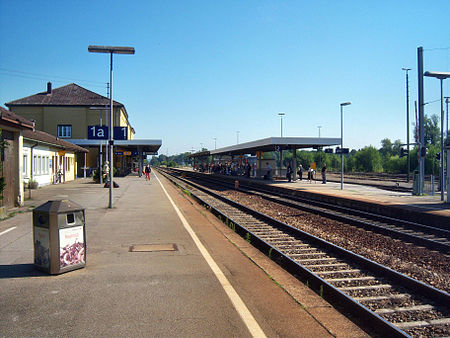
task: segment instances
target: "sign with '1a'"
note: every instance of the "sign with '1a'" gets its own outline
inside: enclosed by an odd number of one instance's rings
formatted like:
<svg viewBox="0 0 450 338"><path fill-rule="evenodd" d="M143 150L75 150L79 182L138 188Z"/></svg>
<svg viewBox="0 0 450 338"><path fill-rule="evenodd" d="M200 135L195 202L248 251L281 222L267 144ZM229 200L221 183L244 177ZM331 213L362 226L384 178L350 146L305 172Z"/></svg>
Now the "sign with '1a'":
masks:
<svg viewBox="0 0 450 338"><path fill-rule="evenodd" d="M102 126L97 125L93 126L88 126L88 139L94 139L103 140L107 140L109 137L109 133L108 126Z"/></svg>

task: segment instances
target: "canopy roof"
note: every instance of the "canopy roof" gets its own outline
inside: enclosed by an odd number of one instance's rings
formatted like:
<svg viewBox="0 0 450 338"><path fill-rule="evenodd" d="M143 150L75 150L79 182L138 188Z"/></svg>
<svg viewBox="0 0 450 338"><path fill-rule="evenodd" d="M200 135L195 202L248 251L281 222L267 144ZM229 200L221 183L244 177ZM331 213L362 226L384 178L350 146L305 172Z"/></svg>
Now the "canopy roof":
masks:
<svg viewBox="0 0 450 338"><path fill-rule="evenodd" d="M134 139L132 140L114 140L114 147L122 149L128 151L138 151L148 153L156 153L162 145L162 140L142 139ZM75 144L85 147L97 147L101 145L99 144L106 145L108 142L108 140L79 139L78 139L71 139L70 141Z"/></svg>
<svg viewBox="0 0 450 338"><path fill-rule="evenodd" d="M315 148L340 145L342 139L338 138L327 138L319 137L321 138L309 137L270 137L263 139L257 140L217 149L210 151L211 155L231 155L250 154L254 154L258 151L266 152L290 149L288 150L307 148Z"/></svg>

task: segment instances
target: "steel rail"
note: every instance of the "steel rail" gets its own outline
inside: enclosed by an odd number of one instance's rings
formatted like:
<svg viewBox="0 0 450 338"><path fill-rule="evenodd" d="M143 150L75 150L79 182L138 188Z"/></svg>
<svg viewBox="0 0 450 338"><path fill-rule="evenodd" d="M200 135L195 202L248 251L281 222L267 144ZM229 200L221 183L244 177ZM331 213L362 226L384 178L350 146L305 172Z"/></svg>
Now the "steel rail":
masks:
<svg viewBox="0 0 450 338"><path fill-rule="evenodd" d="M290 272L309 284L315 291L320 290L324 298L335 304L342 306L348 311L359 318L371 329L384 335L395 336L408 336L405 332L358 302L331 284L291 258L250 230L245 225L241 225L239 220L229 216L206 199L201 193L209 195L265 223L283 231L287 234L291 234L323 248L328 251L345 258L374 273L389 279L398 285L414 290L413 295L419 293L431 299L434 303L446 307L450 302L450 295L445 292L432 287L365 258L286 224L233 201L180 177L175 178L169 177L169 173L163 174L185 190L190 190L190 194L202 204L207 206L217 216L231 223L236 232L246 237L252 243L280 263ZM193 188L187 187L175 182L175 180L181 181ZM191 188L197 189L195 193Z"/></svg>
<svg viewBox="0 0 450 338"><path fill-rule="evenodd" d="M381 215L377 215L369 212L353 209L324 202L313 201L279 191L274 191L253 185L249 186L242 182L239 185L239 190L260 196L270 201L316 214L368 230L395 238L447 254L450 252L450 231L439 228ZM194 175L196 177L217 184L228 187L233 187L232 183L224 182L223 180L207 175L198 176ZM444 241L422 236L428 234L439 238L444 236ZM409 229L420 233L412 233L408 232ZM385 223L383 224L374 224L373 222ZM396 228L389 227L393 224ZM270 195L276 195L276 198Z"/></svg>

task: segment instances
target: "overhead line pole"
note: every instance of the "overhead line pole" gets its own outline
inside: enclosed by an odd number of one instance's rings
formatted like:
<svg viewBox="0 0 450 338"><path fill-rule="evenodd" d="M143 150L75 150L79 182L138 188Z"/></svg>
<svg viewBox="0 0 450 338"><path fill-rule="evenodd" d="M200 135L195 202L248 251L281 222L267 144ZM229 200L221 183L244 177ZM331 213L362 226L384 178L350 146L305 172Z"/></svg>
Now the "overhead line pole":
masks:
<svg viewBox="0 0 450 338"><path fill-rule="evenodd" d="M410 181L410 156L409 131L409 86L408 71L412 69L409 68L403 68L401 69L406 71L406 114L407 134L407 140L406 138L407 146L407 183L411 182Z"/></svg>

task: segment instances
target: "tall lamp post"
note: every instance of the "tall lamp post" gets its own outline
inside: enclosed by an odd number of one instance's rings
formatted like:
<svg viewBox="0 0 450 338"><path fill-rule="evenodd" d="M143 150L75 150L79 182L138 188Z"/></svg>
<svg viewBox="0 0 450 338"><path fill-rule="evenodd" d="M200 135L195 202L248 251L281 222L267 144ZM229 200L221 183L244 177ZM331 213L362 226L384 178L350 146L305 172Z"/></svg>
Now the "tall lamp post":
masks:
<svg viewBox="0 0 450 338"><path fill-rule="evenodd" d="M110 53L110 114L109 137L109 151L110 149L109 164L110 185L109 194L109 208L113 208L113 164L114 160L113 155L113 147L114 143L113 130L114 125L113 116L113 54L135 54L135 48L131 47L105 46L90 45L87 50L92 53Z"/></svg>
<svg viewBox="0 0 450 338"><path fill-rule="evenodd" d="M407 183L411 182L410 181L410 156L409 149L410 151L409 138L409 86L408 71L412 69L409 68L402 68L406 73L406 113L407 137L406 139L407 143Z"/></svg>
<svg viewBox="0 0 450 338"><path fill-rule="evenodd" d="M218 138L213 138L214 140L214 148L216 151L216 145L217 141L216 143L217 139Z"/></svg>
<svg viewBox="0 0 450 338"><path fill-rule="evenodd" d="M341 120L341 190L343 190L344 176L344 166L343 147L343 107L349 105L351 105L351 102L345 102L340 104Z"/></svg>
<svg viewBox="0 0 450 338"><path fill-rule="evenodd" d="M237 140L237 144L239 144L239 135L240 131L236 131Z"/></svg>
<svg viewBox="0 0 450 338"><path fill-rule="evenodd" d="M435 72L425 71L424 76L437 78L440 80L441 108L441 147L440 166L441 170L440 171L440 179L441 197L441 201L444 201L444 189L445 191L444 182L444 139L443 135L444 125L444 120L443 97L443 80L450 77L450 72Z"/></svg>
<svg viewBox="0 0 450 338"><path fill-rule="evenodd" d="M283 137L283 116L286 114L283 112L279 112L278 114L280 117L280 127L281 137Z"/></svg>
<svg viewBox="0 0 450 338"><path fill-rule="evenodd" d="M320 139L321 135L321 130L322 126L317 126L318 130L318 136Z"/></svg>

